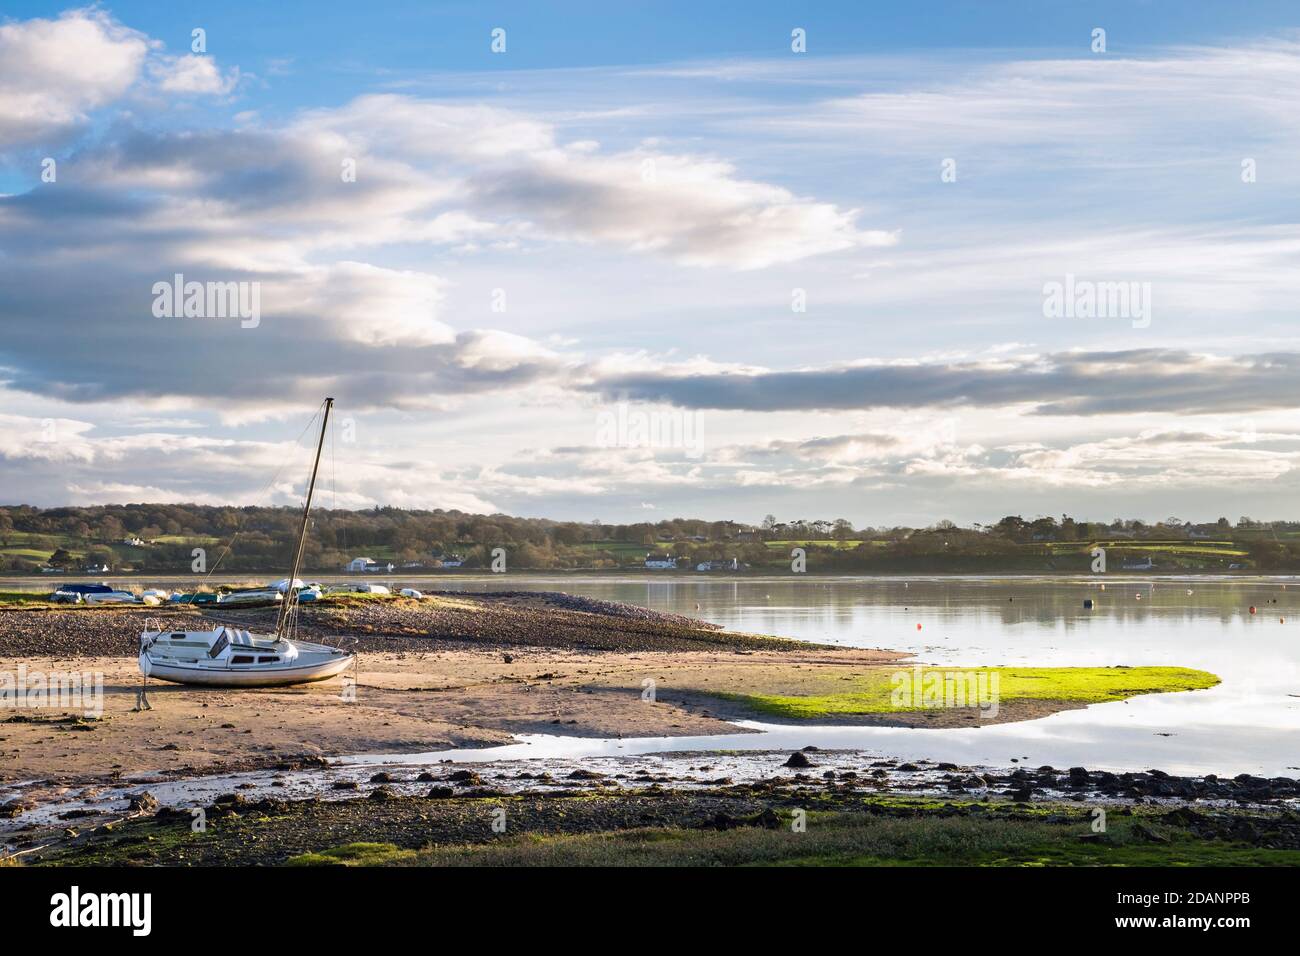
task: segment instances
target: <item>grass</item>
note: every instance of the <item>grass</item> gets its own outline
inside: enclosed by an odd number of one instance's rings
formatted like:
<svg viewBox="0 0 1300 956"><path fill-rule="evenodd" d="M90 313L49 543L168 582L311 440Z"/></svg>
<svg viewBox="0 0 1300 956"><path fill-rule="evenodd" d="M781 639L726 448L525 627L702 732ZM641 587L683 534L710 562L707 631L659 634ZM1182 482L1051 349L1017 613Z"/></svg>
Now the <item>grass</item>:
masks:
<svg viewBox="0 0 1300 956"><path fill-rule="evenodd" d="M921 667L921 684L914 696L894 693L899 687L909 687L914 669L891 671L883 668L855 677L849 688L822 695L794 696L728 693L721 696L738 701L760 713L784 718L809 719L838 715L894 713L943 707L944 675L979 675L984 687L992 693L996 674L996 697L989 697L1004 705L1018 700L1059 701L1089 704L1117 701L1141 694L1205 689L1221 683L1218 677L1208 672L1183 667L1002 667L987 668ZM908 675L908 684L904 684L899 674ZM938 697L930 696L933 687Z"/></svg>
<svg viewBox="0 0 1300 956"><path fill-rule="evenodd" d="M361 866L390 865L407 860L415 855L414 851L401 849L395 845L388 843L356 842L325 850L298 855L287 860L285 866Z"/></svg>
<svg viewBox="0 0 1300 956"><path fill-rule="evenodd" d="M763 542L769 549L787 549L795 547L802 547L806 548L813 547L849 550L855 549L865 543L871 545L881 543L873 541L865 542L854 539L848 540L828 539L792 540L771 540Z"/></svg>
<svg viewBox="0 0 1300 956"><path fill-rule="evenodd" d="M1300 851L1263 849L1241 844L1196 838L1184 831L1151 823L1135 830L1136 819L1110 815L1106 834L1092 834L1090 814L1058 814L1053 820L992 812L953 817L921 812L914 815L886 816L860 812L807 812L805 831L794 832L791 813L784 811L778 829L747 827L724 831L666 828L647 828L574 835L507 835L492 844L431 847L416 851L385 850L368 857L380 866L1116 866L1300 865ZM349 846L300 858L325 863L350 852ZM1146 833L1155 830L1165 842L1152 842Z"/></svg>
<svg viewBox="0 0 1300 956"><path fill-rule="evenodd" d="M54 589L53 585L50 589L41 591L0 591L0 606L7 605L44 605L49 604L49 595Z"/></svg>
<svg viewBox="0 0 1300 956"><path fill-rule="evenodd" d="M1181 541L1164 542L1152 541L1118 540L1110 541L1101 540L1094 542L1046 542L1046 547L1054 553L1089 553L1095 546L1119 552L1133 551L1180 555L1236 557L1246 557L1249 551L1234 547L1233 542L1201 540L1193 542Z"/></svg>

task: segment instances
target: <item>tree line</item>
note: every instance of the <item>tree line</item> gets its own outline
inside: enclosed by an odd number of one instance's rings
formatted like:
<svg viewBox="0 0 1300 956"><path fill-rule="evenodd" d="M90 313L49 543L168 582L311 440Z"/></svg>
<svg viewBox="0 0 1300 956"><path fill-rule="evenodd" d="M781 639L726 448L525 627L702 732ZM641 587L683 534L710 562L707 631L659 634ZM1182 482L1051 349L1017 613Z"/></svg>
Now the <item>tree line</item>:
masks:
<svg viewBox="0 0 1300 956"><path fill-rule="evenodd" d="M672 555L687 563L735 559L756 569L788 565L793 547L805 548L811 570L868 571L1026 569L1080 570L1087 566L1088 552L1062 545L1103 541L1122 554L1147 542L1208 542L1228 542L1245 557L1203 555L1205 567L1238 563L1261 569L1300 568L1300 522L1265 522L1245 517L1197 523L1172 517L1156 522L1117 518L1109 522L1077 520L1069 516L1004 517L994 523L962 527L946 519L927 527L856 527L847 519L780 519L769 514L759 523L681 518L636 523L578 522L443 510L414 510L380 507L362 511L321 509L313 511L305 555L308 570L336 572L354 557L367 556L399 566L429 566L454 556L467 568L488 568L494 548L505 548L510 568L617 568L641 563L647 553ZM90 566L112 570L190 570L200 547L206 564L230 571L271 571L286 567L301 512L291 507L243 507L184 504L127 504L43 509L25 505L0 507L0 570L29 573L49 564L79 571Z"/></svg>

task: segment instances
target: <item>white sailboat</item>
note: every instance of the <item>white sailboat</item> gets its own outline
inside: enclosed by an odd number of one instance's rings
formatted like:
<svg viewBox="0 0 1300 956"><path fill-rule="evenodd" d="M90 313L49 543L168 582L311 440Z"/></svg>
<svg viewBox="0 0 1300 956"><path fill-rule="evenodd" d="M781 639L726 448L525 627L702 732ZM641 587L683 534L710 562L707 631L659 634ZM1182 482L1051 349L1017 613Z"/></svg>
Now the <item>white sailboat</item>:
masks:
<svg viewBox="0 0 1300 956"><path fill-rule="evenodd" d="M140 638L139 666L144 676L184 684L232 687L258 687L279 686L327 680L343 672L355 663L355 656L340 649L288 638L298 600L296 590L288 587L280 604L275 631L269 635L258 635L225 624L201 631L151 629L148 620ZM320 436L308 489L293 564L288 580L295 581L300 569L310 509L333 398L326 398Z"/></svg>

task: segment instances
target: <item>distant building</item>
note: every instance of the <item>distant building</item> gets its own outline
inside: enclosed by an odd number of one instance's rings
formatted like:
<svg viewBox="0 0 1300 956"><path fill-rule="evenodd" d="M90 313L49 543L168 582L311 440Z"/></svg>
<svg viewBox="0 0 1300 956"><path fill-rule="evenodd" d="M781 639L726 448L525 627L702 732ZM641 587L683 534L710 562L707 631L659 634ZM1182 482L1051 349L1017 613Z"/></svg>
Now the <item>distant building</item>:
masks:
<svg viewBox="0 0 1300 956"><path fill-rule="evenodd" d="M390 562L381 563L367 557L359 557L353 559L346 567L346 571L353 573L391 573L395 566Z"/></svg>
<svg viewBox="0 0 1300 956"><path fill-rule="evenodd" d="M1125 563L1121 566L1125 570L1151 570L1155 567L1152 558L1146 557L1140 561L1129 563Z"/></svg>
<svg viewBox="0 0 1300 956"><path fill-rule="evenodd" d="M124 538L122 542L125 545L135 547L145 547L145 541L138 537L129 536Z"/></svg>
<svg viewBox="0 0 1300 956"><path fill-rule="evenodd" d="M676 569L677 565L677 560L673 557L669 555L647 555L644 565L646 569Z"/></svg>
<svg viewBox="0 0 1300 956"><path fill-rule="evenodd" d="M464 558L458 555L447 555L438 560L439 566L446 568L458 568L464 565Z"/></svg>
<svg viewBox="0 0 1300 956"><path fill-rule="evenodd" d="M735 558L723 560L713 560L702 562L696 565L695 571L700 572L725 571L736 571L740 570L740 562Z"/></svg>

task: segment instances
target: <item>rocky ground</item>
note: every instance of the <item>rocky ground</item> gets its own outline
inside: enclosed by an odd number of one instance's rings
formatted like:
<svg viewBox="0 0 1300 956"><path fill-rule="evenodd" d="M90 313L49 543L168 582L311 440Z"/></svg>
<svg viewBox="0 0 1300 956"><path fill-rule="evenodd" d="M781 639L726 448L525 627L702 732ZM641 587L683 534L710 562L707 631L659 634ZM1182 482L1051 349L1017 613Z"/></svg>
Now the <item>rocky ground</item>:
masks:
<svg viewBox="0 0 1300 956"><path fill-rule="evenodd" d="M743 784L720 779L711 786L685 790L672 778L619 779L580 769L560 777L523 771L509 775L524 788L510 792L498 785L505 774L443 766L416 774L379 772L362 784L349 784L347 800L249 799L227 792L202 809L203 832L194 832L195 810L162 807L144 790L110 822L75 811L52 826L34 826L10 838L18 860L29 864L276 865L310 853L310 862L333 862L357 852L357 845L383 844L385 854L420 850L426 863L474 862L475 850L505 846L506 862L555 862L553 847L544 861L530 859L546 840L560 836L638 834L636 843L573 846L574 861L638 863L648 846L688 834L763 830L787 834L783 845L750 840L742 845L713 843L718 859L691 857L690 840L668 862L757 862L830 854L843 858L898 856L897 862L930 863L1300 863L1300 815L1294 810L1295 780L1180 778L1158 773L1112 775L1076 768L975 775L968 767L946 772L955 792L945 797L901 793L889 785L889 771L873 762L852 770L820 771L821 754L799 751L773 767L773 776ZM789 836L800 813L812 838L804 844ZM1098 807L1109 822L1097 827ZM406 853L398 861L422 862Z"/></svg>
<svg viewBox="0 0 1300 956"><path fill-rule="evenodd" d="M402 598L380 599L343 596L301 606L297 633L304 639L330 642L357 639L359 648L370 651L419 651L451 646L498 650L516 647L540 647L598 651L786 650L808 649L809 643L729 631L692 618L554 592L504 592L472 595L444 592L419 600ZM223 608L27 607L0 608L0 655L10 657L43 656L135 656L145 618L155 618L170 627L206 628L218 621L252 629L270 630L274 624L277 608Z"/></svg>

